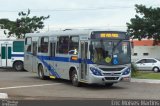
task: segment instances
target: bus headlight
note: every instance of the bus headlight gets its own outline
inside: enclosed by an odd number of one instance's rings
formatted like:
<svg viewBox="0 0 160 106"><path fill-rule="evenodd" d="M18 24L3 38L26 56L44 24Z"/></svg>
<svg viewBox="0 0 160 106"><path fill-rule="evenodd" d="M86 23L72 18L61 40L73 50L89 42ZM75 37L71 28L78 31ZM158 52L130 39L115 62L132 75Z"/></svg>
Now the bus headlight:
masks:
<svg viewBox="0 0 160 106"><path fill-rule="evenodd" d="M101 71L93 67L90 67L91 72L95 75L100 76L102 76Z"/></svg>
<svg viewBox="0 0 160 106"><path fill-rule="evenodd" d="M122 75L128 75L130 72L131 71L130 68L127 68L123 73Z"/></svg>

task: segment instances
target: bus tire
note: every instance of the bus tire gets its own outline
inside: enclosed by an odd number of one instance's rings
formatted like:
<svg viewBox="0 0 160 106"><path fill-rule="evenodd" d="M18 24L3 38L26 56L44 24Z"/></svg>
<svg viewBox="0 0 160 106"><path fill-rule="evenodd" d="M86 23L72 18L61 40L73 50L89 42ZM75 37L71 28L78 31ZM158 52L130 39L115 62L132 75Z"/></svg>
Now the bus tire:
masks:
<svg viewBox="0 0 160 106"><path fill-rule="evenodd" d="M46 78L46 76L44 74L44 70L42 65L39 65L38 70L38 77L43 80L47 79Z"/></svg>
<svg viewBox="0 0 160 106"><path fill-rule="evenodd" d="M71 77L72 85L78 87L80 86L80 82L78 80L78 76L76 70L73 70L71 74Z"/></svg>
<svg viewBox="0 0 160 106"><path fill-rule="evenodd" d="M13 68L17 71L23 71L24 69L24 67L23 62L19 61L17 61L13 64Z"/></svg>

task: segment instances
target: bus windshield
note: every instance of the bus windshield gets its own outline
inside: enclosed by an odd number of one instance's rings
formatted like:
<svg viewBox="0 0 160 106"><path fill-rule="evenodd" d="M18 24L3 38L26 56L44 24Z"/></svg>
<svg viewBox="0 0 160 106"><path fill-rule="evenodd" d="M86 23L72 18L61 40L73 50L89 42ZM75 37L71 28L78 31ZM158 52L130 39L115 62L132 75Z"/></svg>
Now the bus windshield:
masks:
<svg viewBox="0 0 160 106"><path fill-rule="evenodd" d="M91 57L90 57L93 63L94 62L95 64L102 65L119 65L126 64L130 63L131 59L130 45L129 41L119 40L107 40L99 39L97 40L91 40L90 49Z"/></svg>

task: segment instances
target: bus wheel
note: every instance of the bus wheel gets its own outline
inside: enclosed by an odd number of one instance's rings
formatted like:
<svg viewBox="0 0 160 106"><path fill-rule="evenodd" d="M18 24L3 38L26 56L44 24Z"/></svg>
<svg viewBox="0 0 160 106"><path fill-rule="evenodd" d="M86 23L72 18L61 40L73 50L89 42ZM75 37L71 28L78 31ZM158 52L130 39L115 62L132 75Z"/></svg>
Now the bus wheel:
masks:
<svg viewBox="0 0 160 106"><path fill-rule="evenodd" d="M24 63L20 61L16 61L18 62L15 62L13 66L16 71L22 71L24 69L23 64Z"/></svg>
<svg viewBox="0 0 160 106"><path fill-rule="evenodd" d="M78 76L76 71L74 70L73 69L71 76L72 85L78 87L80 86L80 82L78 82Z"/></svg>
<svg viewBox="0 0 160 106"><path fill-rule="evenodd" d="M44 74L43 66L41 64L38 68L38 77L43 80L47 79L46 78Z"/></svg>

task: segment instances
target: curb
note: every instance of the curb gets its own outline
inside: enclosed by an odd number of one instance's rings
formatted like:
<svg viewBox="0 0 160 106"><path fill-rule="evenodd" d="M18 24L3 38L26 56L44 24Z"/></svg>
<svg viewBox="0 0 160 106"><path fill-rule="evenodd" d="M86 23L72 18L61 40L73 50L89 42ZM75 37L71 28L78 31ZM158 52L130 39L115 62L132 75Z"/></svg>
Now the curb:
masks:
<svg viewBox="0 0 160 106"><path fill-rule="evenodd" d="M131 81L132 82L145 83L149 83L160 84L160 80L148 79L138 79L132 78Z"/></svg>
<svg viewBox="0 0 160 106"><path fill-rule="evenodd" d="M6 93L0 93L0 99L8 99L8 94Z"/></svg>

